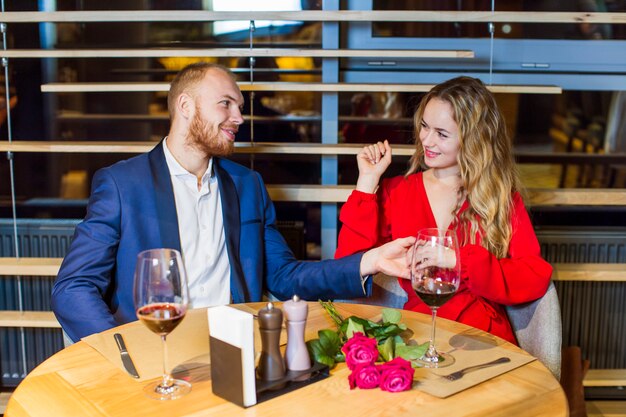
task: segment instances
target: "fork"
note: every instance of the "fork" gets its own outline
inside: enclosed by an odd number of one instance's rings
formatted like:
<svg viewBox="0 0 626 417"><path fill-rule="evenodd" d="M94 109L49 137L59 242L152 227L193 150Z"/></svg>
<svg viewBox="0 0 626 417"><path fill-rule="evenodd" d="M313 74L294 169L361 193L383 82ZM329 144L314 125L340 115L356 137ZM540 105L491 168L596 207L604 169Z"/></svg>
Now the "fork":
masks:
<svg viewBox="0 0 626 417"><path fill-rule="evenodd" d="M499 364L507 363L510 362L510 358L506 357L501 357L489 362L477 365L467 367L460 370L452 373L448 375L442 375L442 377L450 381L455 381L459 379L464 375L469 372L480 369Z"/></svg>

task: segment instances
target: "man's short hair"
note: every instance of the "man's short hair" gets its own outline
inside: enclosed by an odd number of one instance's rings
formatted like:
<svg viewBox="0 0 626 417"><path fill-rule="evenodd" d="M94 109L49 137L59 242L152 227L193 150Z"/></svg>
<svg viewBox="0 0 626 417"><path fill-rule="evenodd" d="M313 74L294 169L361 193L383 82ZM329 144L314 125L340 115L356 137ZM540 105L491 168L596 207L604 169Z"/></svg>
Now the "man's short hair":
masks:
<svg viewBox="0 0 626 417"><path fill-rule="evenodd" d="M173 120L175 109L175 104L176 100L182 93L186 92L190 93L195 87L204 77L207 71L215 69L220 70L227 74L236 82L236 77L229 68L219 64L206 62L198 62L189 65L180 70L171 83L167 98L168 104L168 109L170 120Z"/></svg>

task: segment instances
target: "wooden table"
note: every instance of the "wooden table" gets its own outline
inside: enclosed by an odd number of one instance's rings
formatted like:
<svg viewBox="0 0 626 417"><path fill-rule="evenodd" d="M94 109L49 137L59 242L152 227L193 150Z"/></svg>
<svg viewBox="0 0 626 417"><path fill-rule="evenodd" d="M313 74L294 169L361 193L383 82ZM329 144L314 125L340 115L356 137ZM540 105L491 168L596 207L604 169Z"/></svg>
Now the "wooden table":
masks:
<svg viewBox="0 0 626 417"><path fill-rule="evenodd" d="M566 397L557 380L540 362L535 361L454 395L445 399L437 398L414 389L400 393L389 393L378 390L350 390L347 379L349 371L344 364L338 365L327 379L247 409L243 409L212 394L210 378L200 369L192 377L193 391L182 399L162 402L146 398L142 392L144 383L136 382L84 342L79 342L55 354L30 373L17 388L9 401L5 416L9 417L32 416L287 416L321 416L328 415L365 417L370 415L409 416L551 416L568 416ZM309 324L306 338L313 337L318 329L335 327L318 303L310 303ZM427 340L430 317L422 314L402 311L402 321L415 331L418 340ZM381 312L378 307L353 304L336 304L340 313L347 317L351 315L372 318ZM468 326L438 318L437 327L459 333L468 331ZM503 348L520 351L517 347L497 339ZM258 310L262 303L248 305ZM142 326L137 321L124 326Z"/></svg>

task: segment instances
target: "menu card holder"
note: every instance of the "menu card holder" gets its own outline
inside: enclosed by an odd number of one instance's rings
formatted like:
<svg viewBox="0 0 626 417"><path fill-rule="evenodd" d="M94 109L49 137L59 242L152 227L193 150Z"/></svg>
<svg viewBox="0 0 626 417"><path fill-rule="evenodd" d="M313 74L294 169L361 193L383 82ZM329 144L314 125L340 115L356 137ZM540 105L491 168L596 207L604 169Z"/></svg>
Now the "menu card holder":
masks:
<svg viewBox="0 0 626 417"><path fill-rule="evenodd" d="M221 306L208 309L208 317L210 333L210 354L212 389L214 394L243 407L248 407L257 404L254 362L254 342L253 315L227 306Z"/></svg>
<svg viewBox="0 0 626 417"><path fill-rule="evenodd" d="M249 407L319 381L329 376L329 369L327 365L316 363L309 369L297 371L290 370L286 372L285 376L277 380L267 381L256 379L254 364L254 342L253 315L227 306L221 306L208 309L210 354L212 389L214 394L242 407ZM301 381L303 377L307 379Z"/></svg>

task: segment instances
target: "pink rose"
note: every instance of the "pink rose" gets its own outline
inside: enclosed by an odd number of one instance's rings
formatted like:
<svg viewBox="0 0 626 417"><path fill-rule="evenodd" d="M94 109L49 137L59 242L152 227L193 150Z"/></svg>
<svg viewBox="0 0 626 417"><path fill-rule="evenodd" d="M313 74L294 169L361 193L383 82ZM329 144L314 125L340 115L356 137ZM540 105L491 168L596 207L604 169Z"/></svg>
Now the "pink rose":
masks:
<svg viewBox="0 0 626 417"><path fill-rule="evenodd" d="M362 365L357 365L349 376L350 389L353 389L357 387L361 389L371 389L375 388L379 386L380 376L379 371L377 366L372 364L360 364Z"/></svg>
<svg viewBox="0 0 626 417"><path fill-rule="evenodd" d="M379 366L380 376L380 388L385 391L392 392L398 392L411 389L413 380L414 370L411 366L410 362L397 356L396 358Z"/></svg>
<svg viewBox="0 0 626 417"><path fill-rule="evenodd" d="M356 332L343 346L341 349L346 358L346 364L350 370L354 370L357 365L370 365L374 363L378 356L377 341L373 338L369 338L365 336L360 332Z"/></svg>

